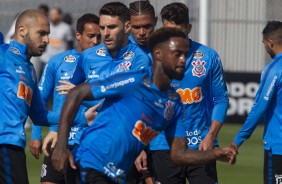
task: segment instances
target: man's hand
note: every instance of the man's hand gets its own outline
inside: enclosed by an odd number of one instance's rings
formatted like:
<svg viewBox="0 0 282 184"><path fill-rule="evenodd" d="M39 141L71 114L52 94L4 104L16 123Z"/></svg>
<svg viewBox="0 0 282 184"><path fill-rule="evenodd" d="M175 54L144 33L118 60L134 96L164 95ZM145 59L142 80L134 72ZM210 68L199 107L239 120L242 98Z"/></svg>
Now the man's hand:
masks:
<svg viewBox="0 0 282 184"><path fill-rule="evenodd" d="M199 150L212 150L214 147L214 140L211 136L207 135L204 140L200 143L199 148Z"/></svg>
<svg viewBox="0 0 282 184"><path fill-rule="evenodd" d="M73 84L67 81L63 80L59 80L59 83L63 85L57 86L56 87L56 91L60 91L59 92L60 95L67 94L68 94L68 91L76 86L76 85Z"/></svg>
<svg viewBox="0 0 282 184"><path fill-rule="evenodd" d="M223 162L227 162L231 164L232 165L236 163L236 154L237 154L235 150L233 148L229 147L220 147L222 148L214 149L214 151L216 155L216 159Z"/></svg>
<svg viewBox="0 0 282 184"><path fill-rule="evenodd" d="M233 140L230 145L230 147L234 149L235 150L237 154L239 154L238 150L239 148L234 141L235 140Z"/></svg>
<svg viewBox="0 0 282 184"><path fill-rule="evenodd" d="M54 149L57 142L57 132L51 131L50 131L45 138L43 142L42 150L44 154L44 155L48 157L49 155L48 150L52 150L51 151ZM50 145L51 143L51 147L49 148L48 149L48 145Z"/></svg>
<svg viewBox="0 0 282 184"><path fill-rule="evenodd" d="M88 126L90 126L96 117L98 113L96 110L100 107L101 103L99 103L90 108L85 112L85 116L87 121Z"/></svg>
<svg viewBox="0 0 282 184"><path fill-rule="evenodd" d="M148 170L147 165L147 155L145 151L143 150L136 159L134 163L135 163L136 169L137 167L138 172L144 172Z"/></svg>
<svg viewBox="0 0 282 184"><path fill-rule="evenodd" d="M39 156L42 152L42 141L40 140L31 140L29 146L29 150L33 156L37 159L39 159Z"/></svg>
<svg viewBox="0 0 282 184"><path fill-rule="evenodd" d="M76 168L74 161L74 158L72 154L70 152L68 148L64 147L63 148L59 147L55 147L55 149L53 151L51 159L53 167L58 171L62 173L66 172L65 171L65 167L67 159L69 160L70 165L73 169L77 169Z"/></svg>

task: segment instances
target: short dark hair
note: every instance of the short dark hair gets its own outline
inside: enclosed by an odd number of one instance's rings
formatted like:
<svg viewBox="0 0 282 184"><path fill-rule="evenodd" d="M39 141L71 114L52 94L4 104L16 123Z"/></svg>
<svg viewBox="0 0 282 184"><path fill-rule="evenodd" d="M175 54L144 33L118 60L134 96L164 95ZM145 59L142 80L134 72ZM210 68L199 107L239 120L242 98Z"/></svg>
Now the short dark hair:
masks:
<svg viewBox="0 0 282 184"><path fill-rule="evenodd" d="M93 23L99 25L99 17L94 14L89 13L82 15L77 21L76 30L81 34L83 33L84 29L84 25L87 23Z"/></svg>
<svg viewBox="0 0 282 184"><path fill-rule="evenodd" d="M49 12L49 8L48 5L44 4L40 4L38 7L38 9L42 9L43 10L47 13Z"/></svg>
<svg viewBox="0 0 282 184"><path fill-rule="evenodd" d="M161 9L161 15L163 21L165 19L169 21L173 21L177 24L189 24L189 11L188 7L184 4L179 2L173 2L175 3L171 3L165 6Z"/></svg>
<svg viewBox="0 0 282 184"><path fill-rule="evenodd" d="M180 29L167 27L163 27L157 30L154 33L153 32L149 38L148 42L148 46L151 52L153 52L153 50L156 46L157 45L164 42L168 41L170 38L175 37L181 37L185 39L187 39L187 35L182 31Z"/></svg>
<svg viewBox="0 0 282 184"><path fill-rule="evenodd" d="M136 1L135 1L129 4L129 12L131 16L139 15L150 14L154 16L155 16L155 11L153 6L151 5L149 0L138 0Z"/></svg>
<svg viewBox="0 0 282 184"><path fill-rule="evenodd" d="M100 16L102 15L117 16L121 18L119 19L123 22L129 21L130 19L129 11L126 5L120 2L112 2L104 4L100 10L99 14Z"/></svg>
<svg viewBox="0 0 282 184"><path fill-rule="evenodd" d="M267 24L263 30L262 35L263 33L263 39L272 39L278 43L278 44L282 44L282 22L278 21L268 21Z"/></svg>

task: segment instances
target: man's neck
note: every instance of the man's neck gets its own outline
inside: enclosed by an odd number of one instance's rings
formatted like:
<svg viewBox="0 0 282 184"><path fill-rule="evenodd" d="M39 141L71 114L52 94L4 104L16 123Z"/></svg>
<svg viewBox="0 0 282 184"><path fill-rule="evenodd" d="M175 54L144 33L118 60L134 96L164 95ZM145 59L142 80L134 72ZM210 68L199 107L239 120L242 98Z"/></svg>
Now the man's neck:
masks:
<svg viewBox="0 0 282 184"><path fill-rule="evenodd" d="M162 69L163 68L157 67L153 67L153 83L161 90L159 91L165 92L167 91L170 85L171 81L171 79L166 75Z"/></svg>
<svg viewBox="0 0 282 184"><path fill-rule="evenodd" d="M120 50L125 47L129 44L129 40L127 39L125 40L124 40L123 44L119 47L117 49L109 50L109 52L113 59L116 55L117 55Z"/></svg>

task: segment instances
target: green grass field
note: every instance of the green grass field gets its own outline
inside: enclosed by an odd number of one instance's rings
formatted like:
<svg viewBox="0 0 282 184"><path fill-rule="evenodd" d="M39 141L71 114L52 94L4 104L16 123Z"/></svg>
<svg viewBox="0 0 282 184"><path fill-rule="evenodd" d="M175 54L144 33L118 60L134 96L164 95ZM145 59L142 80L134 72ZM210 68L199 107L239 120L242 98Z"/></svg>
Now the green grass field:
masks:
<svg viewBox="0 0 282 184"><path fill-rule="evenodd" d="M263 179L263 149L262 140L263 126L258 126L251 138L243 144L239 150L239 154L237 158L237 163L232 166L228 164L224 163L218 162L218 175L220 184L257 184L262 183ZM28 171L30 184L36 184L40 183L39 181L41 169L42 155L40 160L36 160L30 153L27 146L26 150ZM219 142L221 146L229 145L231 140L240 128L242 126L239 124L226 124L222 128L220 132L219 138ZM28 130L27 133L28 140L29 140L30 130Z"/></svg>

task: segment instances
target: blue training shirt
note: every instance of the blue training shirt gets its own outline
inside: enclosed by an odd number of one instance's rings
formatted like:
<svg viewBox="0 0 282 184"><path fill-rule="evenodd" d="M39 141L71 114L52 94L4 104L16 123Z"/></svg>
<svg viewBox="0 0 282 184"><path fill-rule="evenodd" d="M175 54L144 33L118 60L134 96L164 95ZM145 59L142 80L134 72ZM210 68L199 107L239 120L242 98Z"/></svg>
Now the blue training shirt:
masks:
<svg viewBox="0 0 282 184"><path fill-rule="evenodd" d="M95 99L100 99L105 98L105 101L99 113L94 122L86 131L83 137L76 156L76 161L80 161L80 163L83 167L95 169L105 174L117 183L125 183L126 176L134 162L135 158L139 155L143 148L160 132L164 130L167 138L180 137L185 137L185 133L183 127L183 110L180 98L173 88L169 88L167 92L160 91L152 82L151 68L137 71L130 71L115 74L107 78L91 82L91 89Z"/></svg>
<svg viewBox="0 0 282 184"><path fill-rule="evenodd" d="M131 70L137 70L141 68L149 66L151 62L150 58L138 47L134 44L130 43L121 49L119 51L115 57L112 57L103 43L99 45L88 49L84 51L82 55L79 59L78 63L72 78L70 79L71 83L75 84L79 84L85 81L90 81L99 79L114 73L126 71ZM94 101L84 101L83 104L88 107L91 107L96 104L102 102L102 100Z"/></svg>
<svg viewBox="0 0 282 184"><path fill-rule="evenodd" d="M271 150L273 154L282 155L282 136L281 132L282 124L282 65L282 51L273 58L273 59L265 68L262 73L261 77L261 81L256 95L254 103L248 116L245 122L240 130L235 137L234 140L237 146L240 146L243 142L249 138L259 123L262 117L264 117L264 125L263 141L265 150Z"/></svg>
<svg viewBox="0 0 282 184"><path fill-rule="evenodd" d="M199 43L190 40L191 46L186 63L186 70L184 78L181 81L173 80L171 86L175 88L181 97L185 109L186 117L184 125L188 143L188 148L197 150L201 142L206 136L210 128L212 120L216 120L223 124L228 107L228 96L223 69L219 55L212 49ZM162 133L150 143L150 150L170 150L164 135ZM214 143L214 146L218 146L217 138Z"/></svg>
<svg viewBox="0 0 282 184"><path fill-rule="evenodd" d="M79 58L81 54L76 49L72 49L56 55L51 58L45 68L42 75L41 79L39 83L39 89L44 103L46 106L53 93L53 98L52 111L60 113L64 103L66 95L58 95L59 92L55 90L56 86L60 85L59 80L64 80L69 81L73 74L75 68L77 64ZM69 139L69 145L79 144L80 137L82 133L87 127L87 123L85 118L84 113L87 109L85 107L81 106L78 112L75 117L74 124L71 129ZM31 139L41 140L41 134L42 126L33 126ZM57 126L50 127L50 131L57 131Z"/></svg>
<svg viewBox="0 0 282 184"><path fill-rule="evenodd" d="M128 38L130 42L138 46L143 52L147 54L150 59L152 59L152 56L149 48L147 47L142 46L137 43L132 36L133 35L129 35Z"/></svg>
<svg viewBox="0 0 282 184"><path fill-rule="evenodd" d="M26 56L27 50L27 46L19 43L15 41L11 41L10 44L4 44L0 45L0 97L1 101L0 110L1 114L0 121L0 144L7 144L19 146L24 148L26 144L25 132L24 127L28 115L34 123L40 125L47 125L56 124L56 120L58 123L59 115L55 113L48 113L42 100L40 94L37 84L36 74L33 65Z"/></svg>

